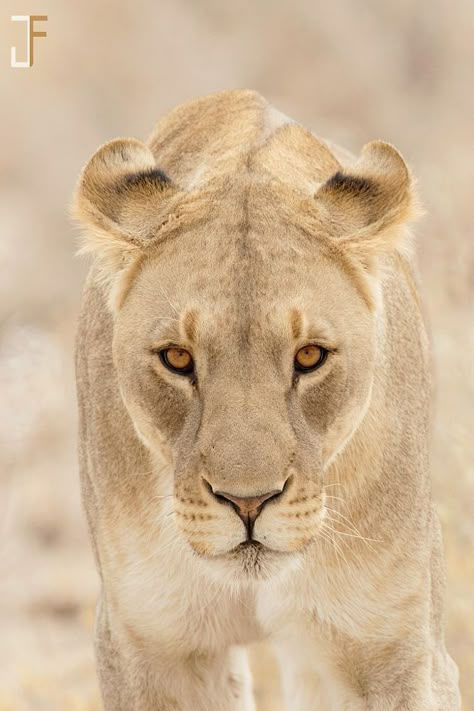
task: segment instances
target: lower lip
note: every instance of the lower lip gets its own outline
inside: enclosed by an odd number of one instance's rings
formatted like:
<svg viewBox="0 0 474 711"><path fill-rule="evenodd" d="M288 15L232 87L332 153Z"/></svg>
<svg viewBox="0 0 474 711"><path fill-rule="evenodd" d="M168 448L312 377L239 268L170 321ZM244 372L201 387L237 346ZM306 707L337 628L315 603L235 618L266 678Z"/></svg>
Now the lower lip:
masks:
<svg viewBox="0 0 474 711"><path fill-rule="evenodd" d="M266 547L259 542L251 539L244 541L234 548L233 550L237 552L240 550L261 550L263 551Z"/></svg>

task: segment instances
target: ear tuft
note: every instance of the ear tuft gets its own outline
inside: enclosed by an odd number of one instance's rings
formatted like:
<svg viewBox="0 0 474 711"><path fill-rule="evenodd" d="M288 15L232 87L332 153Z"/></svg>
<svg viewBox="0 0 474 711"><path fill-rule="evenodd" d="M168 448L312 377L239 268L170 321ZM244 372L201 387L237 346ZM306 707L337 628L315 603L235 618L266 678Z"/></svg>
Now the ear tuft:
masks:
<svg viewBox="0 0 474 711"><path fill-rule="evenodd" d="M380 252L401 241L406 231L403 227L418 216L419 211L412 178L408 168L399 152L390 144L380 141L373 141L364 146L359 158L350 171L338 171L323 184L315 196L328 218L332 230L348 249L372 252Z"/></svg>

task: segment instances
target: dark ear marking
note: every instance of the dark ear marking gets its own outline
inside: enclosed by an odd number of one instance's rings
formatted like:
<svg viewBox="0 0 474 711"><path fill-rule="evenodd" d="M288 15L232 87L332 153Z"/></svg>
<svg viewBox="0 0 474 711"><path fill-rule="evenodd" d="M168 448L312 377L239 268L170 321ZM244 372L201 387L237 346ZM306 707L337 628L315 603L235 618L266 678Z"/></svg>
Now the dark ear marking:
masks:
<svg viewBox="0 0 474 711"><path fill-rule="evenodd" d="M367 178L346 174L341 171L338 171L330 177L323 187L323 190L329 190L346 194L350 194L354 197L372 196L375 197L379 192L375 183Z"/></svg>
<svg viewBox="0 0 474 711"><path fill-rule="evenodd" d="M148 170L144 170L129 174L123 177L122 183L125 188L134 186L147 184L152 185L155 187L160 184L165 185L170 185L172 181L170 179L163 171L158 168L153 168Z"/></svg>

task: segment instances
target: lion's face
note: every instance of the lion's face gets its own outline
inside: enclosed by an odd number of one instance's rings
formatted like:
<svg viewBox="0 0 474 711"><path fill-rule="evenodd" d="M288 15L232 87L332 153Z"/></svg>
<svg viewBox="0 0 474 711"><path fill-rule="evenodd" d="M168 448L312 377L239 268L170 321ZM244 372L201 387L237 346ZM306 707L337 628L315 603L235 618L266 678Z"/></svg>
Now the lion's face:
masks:
<svg viewBox="0 0 474 711"><path fill-rule="evenodd" d="M198 121L175 118L153 149L134 139L119 139L101 147L84 168L76 195L75 213L87 229L86 248L99 255L100 270L114 315L114 360L122 397L139 436L152 452L163 453L170 463L169 491L162 491L166 481L157 470L157 520L163 514L162 495L174 503L166 515L199 558L215 567L264 574L277 570L281 561L293 561L319 534L325 514L324 475L331 461L347 445L368 407L374 370L378 262L381 255L395 248L415 210L410 175L396 149L379 141L368 144L347 173L325 145L296 125L284 125L265 138L260 129L264 116L255 95L231 96L232 110L204 113ZM155 164L157 154L171 172L172 180Z"/></svg>
<svg viewBox="0 0 474 711"><path fill-rule="evenodd" d="M232 561L248 570L301 551L317 536L325 514L323 485L325 468L360 422L370 393L374 355L374 318L356 280L316 240L309 244L297 230L275 219L267 225L250 213L246 224L237 219L229 202L214 219L165 244L142 265L115 320L114 355L122 396L138 432L150 450L171 452L174 475L174 517L179 530L197 554L210 559ZM258 195L254 196L253 209L258 210Z"/></svg>

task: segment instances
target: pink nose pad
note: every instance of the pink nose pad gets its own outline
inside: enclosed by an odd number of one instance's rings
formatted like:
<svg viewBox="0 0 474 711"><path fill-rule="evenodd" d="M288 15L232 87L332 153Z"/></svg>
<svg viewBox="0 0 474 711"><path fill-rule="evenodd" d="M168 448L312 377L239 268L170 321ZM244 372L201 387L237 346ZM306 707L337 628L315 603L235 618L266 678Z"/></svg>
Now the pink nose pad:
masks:
<svg viewBox="0 0 474 711"><path fill-rule="evenodd" d="M249 535L249 539L252 535L252 532L255 521L260 514L264 506L267 502L280 496L283 490L275 490L261 495L248 497L241 497L235 496L227 492L217 491L213 491L214 496L223 503L228 501L232 506L245 525Z"/></svg>

